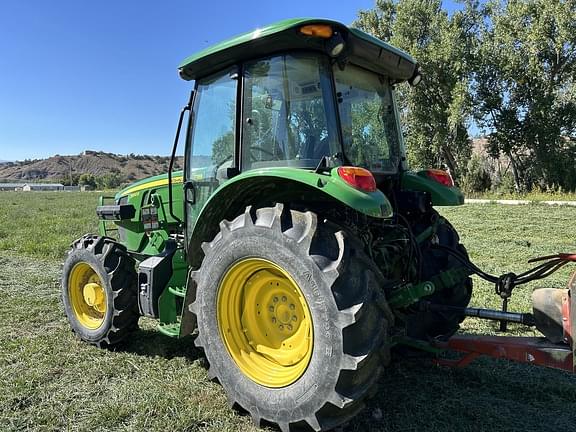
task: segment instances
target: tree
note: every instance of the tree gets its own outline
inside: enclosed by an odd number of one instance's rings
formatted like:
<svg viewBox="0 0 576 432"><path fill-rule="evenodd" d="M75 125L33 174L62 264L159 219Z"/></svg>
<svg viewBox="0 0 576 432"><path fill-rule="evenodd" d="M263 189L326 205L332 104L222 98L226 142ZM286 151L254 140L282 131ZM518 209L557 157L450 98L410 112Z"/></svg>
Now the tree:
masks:
<svg viewBox="0 0 576 432"><path fill-rule="evenodd" d="M93 188L97 187L96 186L96 179L94 175L89 173L85 173L81 174L78 181L78 185L83 186L90 186Z"/></svg>
<svg viewBox="0 0 576 432"><path fill-rule="evenodd" d="M96 182L98 189L113 189L117 188L121 185L124 180L120 174L116 173L108 173L110 174L105 174L96 178Z"/></svg>
<svg viewBox="0 0 576 432"><path fill-rule="evenodd" d="M442 8L442 0L377 0L375 9L360 12L355 26L408 52L416 58L423 69L424 80L418 87L398 86L400 111L403 118L404 129L411 165L424 167L446 165L456 179L461 176L471 151L467 128L467 122L470 116L471 104L469 89L471 55L476 42L477 10L473 3L467 3L465 9L450 16Z"/></svg>
<svg viewBox="0 0 576 432"><path fill-rule="evenodd" d="M489 170L486 163L486 159L481 156L476 154L471 157L467 164L466 172L461 185L466 192L484 192L492 187L492 182Z"/></svg>
<svg viewBox="0 0 576 432"><path fill-rule="evenodd" d="M77 186L79 181L80 176L81 175L77 173L73 173L71 179L68 175L64 177L60 180L60 183L65 186Z"/></svg>
<svg viewBox="0 0 576 432"><path fill-rule="evenodd" d="M509 158L517 190L529 189L536 183L547 186L558 184L570 189L576 188L576 9L576 2L572 0L538 0L516 1L495 0L486 4L482 11L484 16L480 33L482 43L478 45L476 71L474 77L474 98L477 109L475 115L480 125L489 133L491 154L496 157L502 153Z"/></svg>

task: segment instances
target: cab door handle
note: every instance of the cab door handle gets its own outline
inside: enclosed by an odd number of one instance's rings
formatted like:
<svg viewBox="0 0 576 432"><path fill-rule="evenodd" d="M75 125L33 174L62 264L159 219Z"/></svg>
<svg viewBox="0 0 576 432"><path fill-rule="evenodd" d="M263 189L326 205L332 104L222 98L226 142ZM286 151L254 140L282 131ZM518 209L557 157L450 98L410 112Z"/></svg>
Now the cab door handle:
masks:
<svg viewBox="0 0 576 432"><path fill-rule="evenodd" d="M196 201L196 189L193 182L191 181L186 181L184 184L184 198L187 204L194 205Z"/></svg>

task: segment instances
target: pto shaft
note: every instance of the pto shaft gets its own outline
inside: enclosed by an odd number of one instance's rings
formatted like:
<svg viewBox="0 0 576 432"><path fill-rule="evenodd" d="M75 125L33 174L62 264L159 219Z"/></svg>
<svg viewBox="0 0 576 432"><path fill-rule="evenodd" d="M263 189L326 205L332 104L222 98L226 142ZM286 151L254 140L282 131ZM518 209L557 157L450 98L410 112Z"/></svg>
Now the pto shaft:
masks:
<svg viewBox="0 0 576 432"><path fill-rule="evenodd" d="M475 308L464 308L460 307L428 303L424 306L427 311L442 312L456 312L468 317L475 317L483 319L521 323L528 326L534 326L535 324L533 315L529 313L524 313L504 312L499 310Z"/></svg>

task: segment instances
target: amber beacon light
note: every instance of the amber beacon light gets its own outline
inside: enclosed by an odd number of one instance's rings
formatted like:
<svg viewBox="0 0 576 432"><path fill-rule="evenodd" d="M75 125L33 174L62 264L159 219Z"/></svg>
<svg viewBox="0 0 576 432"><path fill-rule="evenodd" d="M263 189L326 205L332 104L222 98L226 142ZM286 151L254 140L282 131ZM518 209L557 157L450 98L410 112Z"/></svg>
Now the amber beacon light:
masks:
<svg viewBox="0 0 576 432"><path fill-rule="evenodd" d="M301 26L300 31L301 33L308 36L317 37L327 39L333 36L333 30L330 25L322 24L312 24L310 25Z"/></svg>

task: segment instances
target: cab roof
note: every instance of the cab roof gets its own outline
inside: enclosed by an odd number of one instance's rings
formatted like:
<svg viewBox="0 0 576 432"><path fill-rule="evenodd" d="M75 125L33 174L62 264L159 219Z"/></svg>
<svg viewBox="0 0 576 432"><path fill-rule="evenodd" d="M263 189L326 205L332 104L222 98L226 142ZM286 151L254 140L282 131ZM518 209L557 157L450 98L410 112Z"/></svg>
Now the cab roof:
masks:
<svg viewBox="0 0 576 432"><path fill-rule="evenodd" d="M307 25L326 24L331 26L334 32L342 36L345 42L345 48L342 55L347 61L399 81L403 81L412 77L416 69L416 61L408 54L362 31L332 20L312 18L294 18L281 21L231 38L205 49L186 58L179 66L179 72L181 77L186 80L195 80L211 74L243 61L292 50L311 50L326 53L326 39L318 37L306 35L300 32L300 28Z"/></svg>

